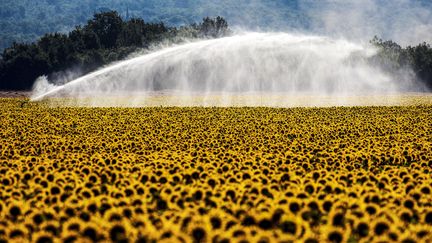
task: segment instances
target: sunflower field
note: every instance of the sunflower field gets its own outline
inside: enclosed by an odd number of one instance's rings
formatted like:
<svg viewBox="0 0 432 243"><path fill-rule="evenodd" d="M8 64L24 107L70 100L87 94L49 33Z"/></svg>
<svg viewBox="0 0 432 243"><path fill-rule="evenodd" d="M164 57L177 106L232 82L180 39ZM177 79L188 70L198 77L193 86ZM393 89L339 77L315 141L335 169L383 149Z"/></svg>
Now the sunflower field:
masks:
<svg viewBox="0 0 432 243"><path fill-rule="evenodd" d="M21 103L20 99L2 98L0 104L0 242L300 242L432 242L432 105L365 107L296 108L234 107L230 108L202 107L181 108L171 107L133 108L93 108L49 107L36 103Z"/></svg>

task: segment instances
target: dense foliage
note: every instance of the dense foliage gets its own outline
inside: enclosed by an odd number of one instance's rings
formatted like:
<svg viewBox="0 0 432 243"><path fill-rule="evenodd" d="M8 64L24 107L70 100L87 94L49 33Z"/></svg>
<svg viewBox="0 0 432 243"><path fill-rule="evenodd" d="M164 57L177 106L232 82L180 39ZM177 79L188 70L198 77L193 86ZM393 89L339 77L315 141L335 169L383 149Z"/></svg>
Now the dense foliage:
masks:
<svg viewBox="0 0 432 243"><path fill-rule="evenodd" d="M412 68L418 78L430 89L432 89L432 47L427 43L422 43L416 46L410 46L403 48L398 44L390 40L389 41L385 41L376 37L370 42L379 48L379 52L378 57L380 65L381 64L391 72L405 67Z"/></svg>
<svg viewBox="0 0 432 243"><path fill-rule="evenodd" d="M202 23L179 27L169 27L162 23L146 23L142 18L132 18L124 21L116 11L110 11L95 14L84 26L78 26L68 34L56 33L43 35L37 42L28 44L20 43L15 43L10 47L5 49L0 60L0 89L30 90L34 81L39 76L45 74L54 75L65 75L63 71L72 68L83 74L103 65L126 57L130 53L140 48L145 48L162 41L177 41L183 38L214 38L226 35L229 31L227 22L223 18L219 17L212 19L207 17L203 19Z"/></svg>
<svg viewBox="0 0 432 243"><path fill-rule="evenodd" d="M73 108L48 108L35 102L20 107L19 100L0 98L0 242L125 242L432 242L432 106L332 108L304 108L284 109L262 108Z"/></svg>

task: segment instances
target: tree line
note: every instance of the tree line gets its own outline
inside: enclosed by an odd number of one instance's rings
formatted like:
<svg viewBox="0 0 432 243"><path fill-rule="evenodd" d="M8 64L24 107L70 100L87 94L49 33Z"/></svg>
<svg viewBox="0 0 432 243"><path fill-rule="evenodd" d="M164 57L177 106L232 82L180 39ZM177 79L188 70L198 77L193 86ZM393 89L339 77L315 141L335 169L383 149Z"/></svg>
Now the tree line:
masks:
<svg viewBox="0 0 432 243"><path fill-rule="evenodd" d="M383 40L375 36L370 42L379 49L376 58L381 66L390 72L407 68L412 69L419 81L420 81L430 90L432 90L432 48L429 43L424 42L415 46L408 46L404 48L395 42L390 40Z"/></svg>
<svg viewBox="0 0 432 243"><path fill-rule="evenodd" d="M185 38L215 38L227 35L230 31L227 21L221 17L212 18L206 17L201 23L178 27L170 27L162 22L156 23L148 23L140 18L133 18L125 20L115 11L108 11L95 14L84 26L78 26L67 34L59 33L52 33L46 34L37 41L32 43L14 43L3 51L0 60L0 90L30 90L36 78L47 74L51 77L62 75L65 70L71 69L78 70L82 74L90 72L106 64L123 59L137 50L165 41L178 42Z"/></svg>

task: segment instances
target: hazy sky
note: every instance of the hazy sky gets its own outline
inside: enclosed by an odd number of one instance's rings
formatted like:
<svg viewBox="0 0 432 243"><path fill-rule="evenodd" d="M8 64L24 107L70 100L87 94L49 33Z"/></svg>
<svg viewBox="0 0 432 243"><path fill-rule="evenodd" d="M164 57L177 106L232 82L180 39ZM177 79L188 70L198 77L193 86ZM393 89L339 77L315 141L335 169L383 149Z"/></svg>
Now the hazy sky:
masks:
<svg viewBox="0 0 432 243"><path fill-rule="evenodd" d="M370 40L376 35L385 39L392 39L403 45L414 45L424 41L432 43L432 0L277 0L273 1L259 0L249 0L244 8L233 11L224 9L219 12L227 11L230 22L240 26L245 26L249 28L262 28L266 30L275 30L292 31L292 29L326 35L343 37L356 40ZM225 5L229 8L229 4Z"/></svg>
<svg viewBox="0 0 432 243"><path fill-rule="evenodd" d="M313 18L312 27L314 31L321 32L332 35L339 35L356 39L370 38L376 35L395 40L404 45L409 44L415 44L425 41L430 42L432 39L432 1L408 0L324 0L320 1L304 0L300 0L300 8ZM311 9L311 2L315 3Z"/></svg>

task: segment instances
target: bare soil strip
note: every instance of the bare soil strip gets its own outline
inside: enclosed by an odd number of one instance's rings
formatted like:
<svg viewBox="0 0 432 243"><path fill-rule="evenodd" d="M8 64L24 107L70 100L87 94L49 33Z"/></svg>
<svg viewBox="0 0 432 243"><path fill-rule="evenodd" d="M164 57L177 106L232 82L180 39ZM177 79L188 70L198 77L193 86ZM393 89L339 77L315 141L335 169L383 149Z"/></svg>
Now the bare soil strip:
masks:
<svg viewBox="0 0 432 243"><path fill-rule="evenodd" d="M30 91L0 91L0 98L26 98L30 97L31 93Z"/></svg>

